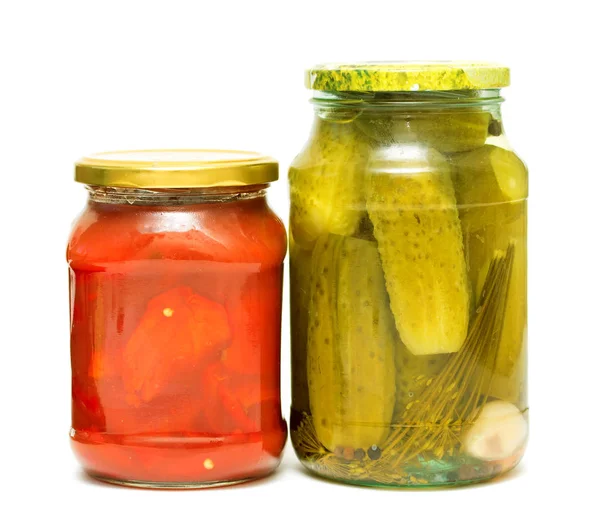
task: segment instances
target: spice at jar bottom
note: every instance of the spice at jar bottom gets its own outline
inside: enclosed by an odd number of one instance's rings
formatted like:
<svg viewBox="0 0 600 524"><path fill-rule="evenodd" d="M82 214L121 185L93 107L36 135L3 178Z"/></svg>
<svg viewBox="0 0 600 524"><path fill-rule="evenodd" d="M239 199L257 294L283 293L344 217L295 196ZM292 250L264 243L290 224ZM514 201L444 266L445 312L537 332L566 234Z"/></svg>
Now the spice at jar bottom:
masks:
<svg viewBox="0 0 600 524"><path fill-rule="evenodd" d="M500 88L509 85L508 68L491 64L435 63L376 63L317 66L307 73L307 87L313 90L314 124L307 143L290 167L290 265L293 385L290 435L296 452L305 467L324 477L355 484L418 487L455 485L488 480L513 468L522 458L528 433L526 373L527 277L527 211L528 175L526 167L510 147L502 125Z"/></svg>
<svg viewBox="0 0 600 524"><path fill-rule="evenodd" d="M87 185L89 196L87 205L74 224L67 251L70 280L71 314L72 416L71 444L86 473L105 481L142 487L181 488L234 483L262 476L274 470L279 463L287 432L280 405L280 335L283 261L287 247L284 226L268 207L265 194L269 183L277 179L276 161L251 153L228 151L172 151L107 152L81 160L76 166L76 180Z"/></svg>

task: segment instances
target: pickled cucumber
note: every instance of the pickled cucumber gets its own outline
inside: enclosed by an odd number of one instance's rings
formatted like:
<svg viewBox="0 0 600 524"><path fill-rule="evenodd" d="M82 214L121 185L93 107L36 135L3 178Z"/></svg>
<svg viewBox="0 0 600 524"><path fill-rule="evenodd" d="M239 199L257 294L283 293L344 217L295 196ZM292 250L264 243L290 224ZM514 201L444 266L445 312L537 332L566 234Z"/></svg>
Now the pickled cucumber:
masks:
<svg viewBox="0 0 600 524"><path fill-rule="evenodd" d="M364 112L355 121L356 126L364 136L374 143L375 147L387 146L405 142L416 141L416 137L408 126L408 120L406 116L402 115L389 115L388 113L374 112Z"/></svg>
<svg viewBox="0 0 600 524"><path fill-rule="evenodd" d="M317 436L323 445L331 451L339 447L367 449L381 444L388 434L392 419L395 401L394 352L399 342L388 303L380 260L375 243L336 235L325 235L317 241L312 259L313 277L309 317L307 366L310 406Z"/></svg>
<svg viewBox="0 0 600 524"><path fill-rule="evenodd" d="M472 152L453 155L450 159L457 201L460 208L461 221L464 229L475 230L481 229L489 225L505 224L518 218L520 210L518 205L491 205L501 203L518 202L527 197L527 168L519 158L511 151L492 145L486 145Z"/></svg>
<svg viewBox="0 0 600 524"><path fill-rule="evenodd" d="M449 167L442 156L435 150L416 144L407 144L383 149L370 163L367 169L367 209L374 228L383 267L392 310L400 337L409 350L416 355L451 353L459 350L466 337L469 318L469 293L461 229Z"/></svg>
<svg viewBox="0 0 600 524"><path fill-rule="evenodd" d="M461 112L453 111L448 113L422 113L412 118L409 123L410 128L415 134L418 140L423 142L443 153L454 153L472 150L483 146L487 138L489 125L492 116L488 113L479 111L473 112Z"/></svg>
<svg viewBox="0 0 600 524"><path fill-rule="evenodd" d="M292 358L291 364L292 370L292 403L295 410L302 412L309 412L307 380L307 365L306 356L307 346L308 312L310 300L311 272L311 261L312 251L304 249L297 244L292 236L290 236L290 307Z"/></svg>
<svg viewBox="0 0 600 524"><path fill-rule="evenodd" d="M495 369L495 376L490 393L494 396L518 404L523 400L522 395L526 378L526 347L527 307L526 293L527 287L527 254L524 240L526 233L526 214L525 209L522 217L508 228L508 234L515 247L515 257L513 263L506 302L505 313ZM504 386L502 378L507 378Z"/></svg>
<svg viewBox="0 0 600 524"><path fill-rule="evenodd" d="M514 257L507 294L504 316L490 394L495 397L520 405L524 403L523 393L525 389L526 371L526 344L527 308L526 294L527 286L527 252L525 243L527 214L526 209L526 201L510 205L514 205L520 210L520 217L508 225L489 226L476 234L468 246L471 278L477 278L476 294L481 295L483 273L488 267L495 248L505 249L509 244L514 244Z"/></svg>
<svg viewBox="0 0 600 524"><path fill-rule="evenodd" d="M522 338L522 345L516 355L516 359L507 360L514 365L508 372L503 373L498 370L495 371L489 392L490 396L513 403L522 409L527 408L527 398L526 394L527 388L527 349L526 330ZM503 348L508 349L510 346L506 343Z"/></svg>
<svg viewBox="0 0 600 524"><path fill-rule="evenodd" d="M496 250L506 250L509 244L514 245L514 256L507 295L504 317L490 394L495 397L518 404L522 403L526 370L524 335L526 331L527 315L526 293L527 281L527 253L525 244L527 213L526 205L527 189L527 169L521 160L511 151L491 145L487 145L477 150L452 156L453 176L465 243L466 256L469 279L472 284L476 302L480 300L482 287L488 268Z"/></svg>
<svg viewBox="0 0 600 524"><path fill-rule="evenodd" d="M361 137L352 123L341 123L326 121L318 119L315 130L316 137L294 160L290 168L289 175L291 194L290 227L296 241L304 247L310 247L320 235L328 233L343 235L353 235L364 213L364 171L370 147Z"/></svg>
<svg viewBox="0 0 600 524"><path fill-rule="evenodd" d="M407 404L419 398L425 389L437 375L441 372L448 360L449 355L445 354L439 355L413 355L401 342L395 354L396 374L396 395L395 420L399 419L404 413Z"/></svg>
<svg viewBox="0 0 600 524"><path fill-rule="evenodd" d="M391 116L384 113L373 113L365 112L356 120L356 124L365 135L381 144L388 145L415 142L426 144L443 153L453 153L469 151L479 148L485 144L492 115L486 112L455 112L449 113L437 113L413 112Z"/></svg>

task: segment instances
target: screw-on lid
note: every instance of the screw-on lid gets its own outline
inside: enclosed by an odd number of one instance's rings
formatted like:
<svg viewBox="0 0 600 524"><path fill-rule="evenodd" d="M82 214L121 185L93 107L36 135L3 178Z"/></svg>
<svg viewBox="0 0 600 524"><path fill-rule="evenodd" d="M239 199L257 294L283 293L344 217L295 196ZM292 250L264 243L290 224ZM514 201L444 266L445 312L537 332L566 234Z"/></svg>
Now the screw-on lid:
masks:
<svg viewBox="0 0 600 524"><path fill-rule="evenodd" d="M144 188L183 188L229 186L243 186L268 183L278 179L278 162L272 158L254 152L222 150L142 150L105 152L84 157L75 164L75 180L90 185Z"/></svg>
<svg viewBox="0 0 600 524"><path fill-rule="evenodd" d="M318 65L306 71L305 86L313 90L334 92L339 91L422 91L471 90L506 87L510 84L509 68L498 64L482 62L452 61L431 62L369 62L353 64L326 64Z"/></svg>

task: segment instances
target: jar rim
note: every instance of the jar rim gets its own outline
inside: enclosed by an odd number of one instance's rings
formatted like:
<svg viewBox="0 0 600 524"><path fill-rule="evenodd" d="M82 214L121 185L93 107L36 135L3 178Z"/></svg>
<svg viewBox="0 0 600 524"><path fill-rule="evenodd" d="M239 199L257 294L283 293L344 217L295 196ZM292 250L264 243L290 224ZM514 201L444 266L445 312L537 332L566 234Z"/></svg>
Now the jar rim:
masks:
<svg viewBox="0 0 600 524"><path fill-rule="evenodd" d="M275 159L255 152L234 150L198 149L156 149L154 150L138 150L112 151L93 154L82 158L75 165L75 181L89 185L138 188L187 188L210 187L229 187L265 184L278 179L278 164Z"/></svg>
<svg viewBox="0 0 600 524"><path fill-rule="evenodd" d="M317 65L305 72L305 84L307 88L319 91L387 91L427 91L472 90L507 87L510 83L510 71L508 67L491 62L449 61L398 61L394 62L333 63Z"/></svg>

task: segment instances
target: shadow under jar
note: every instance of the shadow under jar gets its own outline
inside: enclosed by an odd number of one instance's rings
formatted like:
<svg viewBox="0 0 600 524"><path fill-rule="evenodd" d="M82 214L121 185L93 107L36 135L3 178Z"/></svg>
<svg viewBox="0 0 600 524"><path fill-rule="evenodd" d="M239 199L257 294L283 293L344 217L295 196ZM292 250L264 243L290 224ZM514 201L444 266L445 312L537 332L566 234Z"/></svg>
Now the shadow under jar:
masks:
<svg viewBox="0 0 600 524"><path fill-rule="evenodd" d="M165 488L190 488L234 483L267 475L278 466L287 431L280 407L280 336L283 259L286 251L285 229L266 203L266 187L277 178L278 166L274 160L251 153L226 151L133 151L101 154L81 160L76 166L76 180L87 185L90 196L86 207L74 224L67 251L70 279L72 391L72 448L87 473L102 480L128 485Z"/></svg>
<svg viewBox="0 0 600 524"><path fill-rule="evenodd" d="M290 240L293 387L290 434L298 457L308 469L324 477L356 484L419 487L465 484L493 478L513 468L523 456L528 433L526 381L527 257L526 243L528 176L526 167L509 146L502 123L499 88L509 85L509 70L497 65L436 62L318 66L307 73L307 87L314 90L315 121L309 140L290 167L289 179L291 195Z"/></svg>

